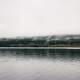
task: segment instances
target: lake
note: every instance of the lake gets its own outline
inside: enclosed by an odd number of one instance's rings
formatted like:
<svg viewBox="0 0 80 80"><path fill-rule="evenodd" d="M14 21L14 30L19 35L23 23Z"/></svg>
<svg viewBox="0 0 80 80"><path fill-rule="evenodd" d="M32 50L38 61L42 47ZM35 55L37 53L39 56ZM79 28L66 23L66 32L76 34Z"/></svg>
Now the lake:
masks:
<svg viewBox="0 0 80 80"><path fill-rule="evenodd" d="M76 50L72 49L74 50L69 49L65 50L67 49L31 49L33 50L29 49L24 49L20 50L22 49L16 50L18 49L11 50L11 49L9 50L3 49L1 50L0 51L0 80L80 80L80 50L74 49Z"/></svg>

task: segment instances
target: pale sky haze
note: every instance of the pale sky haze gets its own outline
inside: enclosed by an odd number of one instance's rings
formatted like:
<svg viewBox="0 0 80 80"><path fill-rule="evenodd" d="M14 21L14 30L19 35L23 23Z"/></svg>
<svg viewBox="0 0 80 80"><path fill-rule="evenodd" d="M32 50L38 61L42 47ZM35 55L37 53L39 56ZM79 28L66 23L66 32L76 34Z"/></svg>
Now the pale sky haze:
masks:
<svg viewBox="0 0 80 80"><path fill-rule="evenodd" d="M32 36L45 35L64 34L80 34L80 0L0 0L0 37L9 37L26 36Z"/></svg>

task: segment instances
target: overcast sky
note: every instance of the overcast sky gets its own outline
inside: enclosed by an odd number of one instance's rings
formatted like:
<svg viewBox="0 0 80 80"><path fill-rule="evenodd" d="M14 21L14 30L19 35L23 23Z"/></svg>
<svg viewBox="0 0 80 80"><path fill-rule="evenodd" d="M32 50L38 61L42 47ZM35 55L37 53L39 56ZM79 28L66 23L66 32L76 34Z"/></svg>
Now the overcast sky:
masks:
<svg viewBox="0 0 80 80"><path fill-rule="evenodd" d="M46 35L63 34L80 34L80 0L0 0L0 37L8 37L25 36L31 36Z"/></svg>

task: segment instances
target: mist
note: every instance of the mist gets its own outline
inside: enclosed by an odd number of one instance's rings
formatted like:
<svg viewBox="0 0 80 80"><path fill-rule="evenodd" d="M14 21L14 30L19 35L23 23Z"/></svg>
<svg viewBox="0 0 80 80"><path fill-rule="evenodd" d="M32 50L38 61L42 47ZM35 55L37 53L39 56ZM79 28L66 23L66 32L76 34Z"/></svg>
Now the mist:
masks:
<svg viewBox="0 0 80 80"><path fill-rule="evenodd" d="M0 37L12 37L23 36L21 37L26 36L39 36L48 35L52 35L57 34L55 35L72 34L80 34L80 5L79 6L80 1L78 0L6 0L8 1L4 0L0 0Z"/></svg>

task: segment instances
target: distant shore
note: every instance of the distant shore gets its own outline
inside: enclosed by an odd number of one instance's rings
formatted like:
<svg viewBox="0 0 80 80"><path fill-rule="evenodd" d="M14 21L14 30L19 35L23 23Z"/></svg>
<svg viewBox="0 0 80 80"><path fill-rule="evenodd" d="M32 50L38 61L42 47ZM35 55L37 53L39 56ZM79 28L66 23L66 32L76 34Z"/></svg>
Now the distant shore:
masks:
<svg viewBox="0 0 80 80"><path fill-rule="evenodd" d="M54 48L59 49L65 49L63 48L67 49L68 48L73 49L77 49L75 48L80 49L80 35L63 35L65 36L61 35L62 36L58 35L54 35L50 36L46 36L42 37L44 36L34 37L19 38L1 38L0 41L0 49L17 49L15 48L19 49L23 48L21 49L37 49L35 48L42 49L56 49Z"/></svg>

